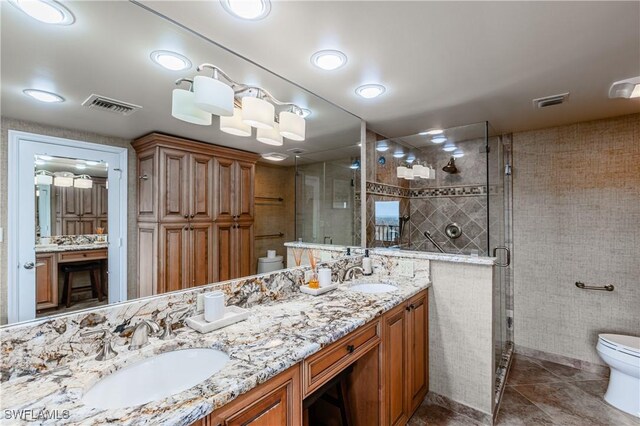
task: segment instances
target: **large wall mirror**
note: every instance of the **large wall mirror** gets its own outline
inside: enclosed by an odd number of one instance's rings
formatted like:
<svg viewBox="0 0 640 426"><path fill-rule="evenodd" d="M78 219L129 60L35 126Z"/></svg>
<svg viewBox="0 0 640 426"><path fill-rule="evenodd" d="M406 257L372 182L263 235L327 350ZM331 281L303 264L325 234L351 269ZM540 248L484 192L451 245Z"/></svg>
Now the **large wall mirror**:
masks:
<svg viewBox="0 0 640 426"><path fill-rule="evenodd" d="M2 89L1 204L0 223L6 237L0 244L0 319L2 324L34 319L283 268L280 256L286 258L284 243L301 239L306 242L353 245L360 242L360 119L277 75L135 2L65 2L72 16L71 25L47 25L30 17L12 3L3 2L1 18ZM189 94L196 75L212 76L212 70L196 71L202 63L214 64L234 81L266 89L275 99L301 107L306 125L306 140L269 144L257 141L255 128L246 138L221 131L219 116L190 112L204 118L204 125L177 119L171 97L175 88ZM144 217L148 201L157 210L151 221ZM156 212L182 212L182 203L187 206L186 218ZM222 220L225 201L230 205L229 221ZM243 258L237 261L231 248L241 247ZM288 106L275 103L276 117ZM251 204L247 212L236 212L244 202ZM181 58L163 56L163 52L177 52ZM242 107L242 95L236 95L236 108ZM202 144L223 148L210 152Z"/></svg>

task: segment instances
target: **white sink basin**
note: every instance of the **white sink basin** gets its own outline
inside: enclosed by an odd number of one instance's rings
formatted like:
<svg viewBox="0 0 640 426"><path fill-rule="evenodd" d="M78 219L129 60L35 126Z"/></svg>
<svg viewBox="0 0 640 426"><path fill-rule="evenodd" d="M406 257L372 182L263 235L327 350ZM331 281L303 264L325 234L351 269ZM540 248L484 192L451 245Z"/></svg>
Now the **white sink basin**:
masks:
<svg viewBox="0 0 640 426"><path fill-rule="evenodd" d="M349 290L368 294L372 294L387 293L392 292L397 290L396 286L386 283L359 283L348 286Z"/></svg>
<svg viewBox="0 0 640 426"><path fill-rule="evenodd" d="M95 384L82 398L83 403L88 406L103 409L114 409L135 406L161 399L188 389L200 383L222 369L229 360L229 356L223 352L211 348L179 350L165 353L142 360L105 377Z"/></svg>

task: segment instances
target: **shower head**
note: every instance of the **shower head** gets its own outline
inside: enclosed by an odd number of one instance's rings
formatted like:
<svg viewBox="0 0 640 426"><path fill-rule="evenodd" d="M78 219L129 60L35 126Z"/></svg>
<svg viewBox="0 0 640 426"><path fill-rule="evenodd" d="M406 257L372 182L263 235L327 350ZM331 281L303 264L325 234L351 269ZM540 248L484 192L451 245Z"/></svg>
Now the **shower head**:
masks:
<svg viewBox="0 0 640 426"><path fill-rule="evenodd" d="M454 174L458 172L458 170L455 164L455 160L452 156L448 163L442 170L446 172L447 173Z"/></svg>

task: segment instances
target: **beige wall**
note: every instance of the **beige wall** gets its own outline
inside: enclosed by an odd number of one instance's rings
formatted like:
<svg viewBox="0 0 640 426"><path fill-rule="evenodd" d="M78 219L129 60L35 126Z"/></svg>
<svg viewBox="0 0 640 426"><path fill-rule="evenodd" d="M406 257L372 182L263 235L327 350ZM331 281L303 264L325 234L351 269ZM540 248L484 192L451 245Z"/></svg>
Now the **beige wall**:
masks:
<svg viewBox="0 0 640 426"><path fill-rule="evenodd" d="M540 130L513 134L514 236L514 292L515 338L516 348L523 347L590 362L601 363L595 350L598 333L618 333L636 335L640 332L640 114ZM577 280L592 285L614 284L615 292L579 290L574 284Z"/></svg>
<svg viewBox="0 0 640 426"><path fill-rule="evenodd" d="M295 168L269 165L269 164L258 163L256 167L255 182L255 217L254 228L255 236L253 269L257 268L257 257L266 257L266 250L275 249L278 255L283 255L286 262L286 250L283 243L295 240ZM276 234L283 233L283 238L258 238L262 235ZM260 197L282 198L283 201L261 199Z"/></svg>
<svg viewBox="0 0 640 426"><path fill-rule="evenodd" d="M1 128L2 134L0 144L0 225L5 231L5 237L7 228L7 209L8 197L7 178L8 144L8 130L16 130L45 135L127 148L129 152L128 157L128 199L129 211L127 227L128 231L128 298L137 298L136 277L137 249L136 244L136 221L133 208L136 202L136 161L135 152L131 147L129 140L80 131L53 127L25 121L2 117L1 122ZM0 245L0 323L4 325L7 321L7 243L6 238Z"/></svg>

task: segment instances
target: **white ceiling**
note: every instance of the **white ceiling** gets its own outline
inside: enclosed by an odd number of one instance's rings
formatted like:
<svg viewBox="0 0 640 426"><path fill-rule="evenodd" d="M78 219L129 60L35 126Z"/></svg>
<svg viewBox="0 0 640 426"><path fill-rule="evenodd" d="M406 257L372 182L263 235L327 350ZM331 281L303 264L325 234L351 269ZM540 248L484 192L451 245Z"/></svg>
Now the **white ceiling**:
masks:
<svg viewBox="0 0 640 426"><path fill-rule="evenodd" d="M613 81L640 75L640 2L509 2L289 1L273 1L270 15L262 21L243 21L225 13L219 1L142 1L146 6L202 34L365 119L370 128L390 137L413 134L430 127L449 127L487 120L500 132L531 129L640 111L640 101L607 99L609 87ZM332 72L320 70L311 65L310 56L319 49L339 49L348 56L347 66ZM572 93L567 104L538 111L532 107L532 99L564 92ZM365 83L383 83L388 91L378 99L365 100L354 95L354 88Z"/></svg>
<svg viewBox="0 0 640 426"><path fill-rule="evenodd" d="M131 139L156 131L260 153L275 152L287 153L291 157L283 164L292 164L294 156L287 149L303 148L310 154L336 149L359 153L356 145L360 137L360 119L302 89L139 6L128 2L97 1L89 2L63 2L75 14L76 22L69 26L46 25L34 20L4 0L1 17L1 112L3 116L32 121L58 127L76 129ZM283 147L267 146L251 138L232 136L219 131L216 116L212 126L196 126L171 117L171 92L175 87L173 83L177 78L196 75L195 66L205 62L214 62L237 81L261 85L283 101L292 101L313 111L307 122L307 139L303 143L286 140ZM128 116L88 109L80 104L93 93L139 105L144 108ZM195 64L191 70L179 72L168 71L149 60L150 52L163 49L181 52ZM21 93L24 88L37 88L58 93L66 99L64 103L48 104L35 101Z"/></svg>

